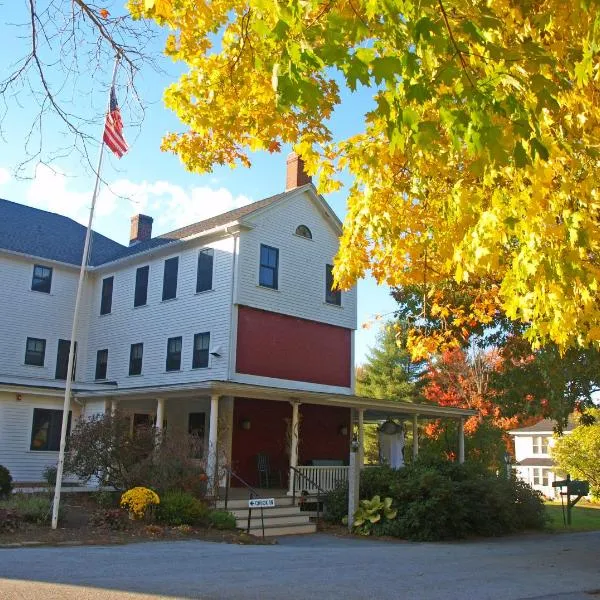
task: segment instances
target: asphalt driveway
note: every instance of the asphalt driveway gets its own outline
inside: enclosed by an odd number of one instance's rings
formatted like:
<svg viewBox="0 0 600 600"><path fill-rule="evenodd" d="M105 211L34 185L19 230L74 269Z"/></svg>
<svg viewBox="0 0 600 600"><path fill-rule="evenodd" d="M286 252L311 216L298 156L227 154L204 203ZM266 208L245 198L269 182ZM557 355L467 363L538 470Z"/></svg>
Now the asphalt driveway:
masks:
<svg viewBox="0 0 600 600"><path fill-rule="evenodd" d="M69 598L86 599L175 597L179 598L264 600L271 599L412 599L498 599L505 600L542 598L578 600L600 600L600 532L574 534L536 535L453 543L410 543L341 538L321 534L281 539L277 546L242 546L195 541L134 544L123 546L0 549L0 599L47 599Z"/></svg>

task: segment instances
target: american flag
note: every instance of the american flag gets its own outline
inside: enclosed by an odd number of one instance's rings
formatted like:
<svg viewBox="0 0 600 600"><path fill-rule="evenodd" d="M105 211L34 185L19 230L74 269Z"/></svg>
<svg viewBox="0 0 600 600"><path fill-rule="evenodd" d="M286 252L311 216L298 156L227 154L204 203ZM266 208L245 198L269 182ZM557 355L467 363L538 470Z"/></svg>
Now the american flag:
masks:
<svg viewBox="0 0 600 600"><path fill-rule="evenodd" d="M123 136L123 125L116 97L114 86L112 86L110 96L110 108L106 118L103 140L114 154L121 158L128 149L127 144Z"/></svg>

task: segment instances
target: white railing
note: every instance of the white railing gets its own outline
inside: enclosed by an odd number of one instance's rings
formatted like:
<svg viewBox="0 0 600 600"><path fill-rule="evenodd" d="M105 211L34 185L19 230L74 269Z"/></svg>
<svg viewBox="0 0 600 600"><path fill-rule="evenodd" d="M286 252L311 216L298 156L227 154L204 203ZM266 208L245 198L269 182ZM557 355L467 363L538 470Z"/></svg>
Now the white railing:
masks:
<svg viewBox="0 0 600 600"><path fill-rule="evenodd" d="M317 494L318 490L315 484L324 491L330 491L336 488L338 484L347 482L349 466L297 466L298 473L295 473L296 483L295 487L297 495L303 492L310 494ZM309 483L314 481L314 484Z"/></svg>

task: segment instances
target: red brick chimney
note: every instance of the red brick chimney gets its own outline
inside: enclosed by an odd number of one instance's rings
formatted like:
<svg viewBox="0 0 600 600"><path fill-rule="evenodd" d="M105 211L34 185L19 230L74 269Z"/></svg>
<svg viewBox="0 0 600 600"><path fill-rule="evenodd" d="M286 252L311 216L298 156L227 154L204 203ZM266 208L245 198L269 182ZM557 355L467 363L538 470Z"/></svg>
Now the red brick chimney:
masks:
<svg viewBox="0 0 600 600"><path fill-rule="evenodd" d="M288 191L312 182L312 178L308 175L306 173L304 169L304 162L296 153L292 153L287 157L286 174L286 191Z"/></svg>
<svg viewBox="0 0 600 600"><path fill-rule="evenodd" d="M138 214L131 217L130 240L129 245L131 246L137 243L149 240L152 235L153 218L149 216L141 214Z"/></svg>

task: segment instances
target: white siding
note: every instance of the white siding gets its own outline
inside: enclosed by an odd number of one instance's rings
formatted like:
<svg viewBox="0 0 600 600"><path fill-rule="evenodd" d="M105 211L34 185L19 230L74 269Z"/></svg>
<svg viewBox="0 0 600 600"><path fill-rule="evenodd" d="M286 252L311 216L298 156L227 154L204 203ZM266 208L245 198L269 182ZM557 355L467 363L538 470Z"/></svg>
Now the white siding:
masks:
<svg viewBox="0 0 600 600"><path fill-rule="evenodd" d="M33 415L34 408L40 408L62 410L63 406L62 398L28 395L25 391L21 396L22 400L17 400L16 394L0 392L0 464L8 468L15 482L43 482L43 471L46 466L55 466L58 460L58 452L42 451L34 451L30 450ZM72 407L72 422L80 416L80 406L74 403Z"/></svg>
<svg viewBox="0 0 600 600"><path fill-rule="evenodd" d="M185 383L215 379L227 379L231 292L233 237L205 245L201 245L149 260L142 258L138 262L118 270L95 275L90 309L91 313L86 380L94 381L97 350L108 349L108 363L107 380L118 382L120 388ZM197 260L199 249L211 246L214 250L213 290L196 294ZM209 369L192 369L192 350L194 333L211 332L211 350L221 347L221 357L209 356ZM162 302L164 260L179 255L177 298ZM167 342L169 337L183 336L181 371L166 372L165 366ZM135 278L137 267L150 265L147 306L134 307ZM112 310L110 314L100 316L100 303L102 279L114 275ZM130 346L135 343L144 343L142 375L128 376Z"/></svg>
<svg viewBox="0 0 600 600"><path fill-rule="evenodd" d="M326 264L331 264L338 248L339 240L333 228L326 222L326 218L311 199L311 192L306 191L289 197L248 219L255 226L252 230L243 232L240 236L239 277L237 303L257 308L330 324L356 330L356 288L342 294L341 307L325 303L325 282ZM265 244L279 249L279 274L278 291L261 287L258 284L260 244ZM296 227L302 224L311 230L312 240L295 235Z"/></svg>

